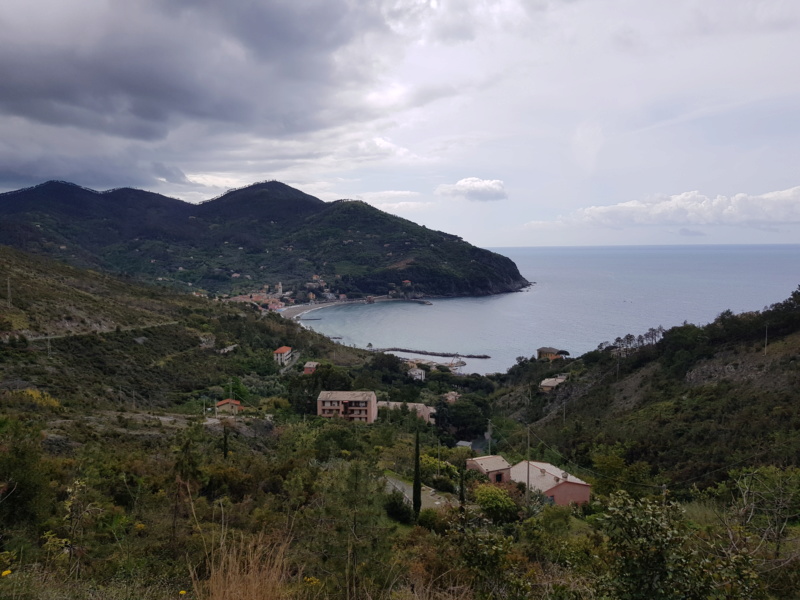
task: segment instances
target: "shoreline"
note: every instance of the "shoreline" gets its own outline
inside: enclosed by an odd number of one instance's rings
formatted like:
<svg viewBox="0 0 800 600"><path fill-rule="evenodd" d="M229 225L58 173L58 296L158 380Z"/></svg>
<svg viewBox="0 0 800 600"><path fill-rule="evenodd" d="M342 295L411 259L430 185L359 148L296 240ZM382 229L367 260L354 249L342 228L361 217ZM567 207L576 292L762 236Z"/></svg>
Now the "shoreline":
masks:
<svg viewBox="0 0 800 600"><path fill-rule="evenodd" d="M277 313L285 318L300 321L300 317L308 313L330 307L357 304L367 305L366 300L360 299L356 300L332 301L323 303L296 305L286 307ZM386 298L375 298L373 303L394 302L408 302L420 304L430 304L428 300L420 299Z"/></svg>

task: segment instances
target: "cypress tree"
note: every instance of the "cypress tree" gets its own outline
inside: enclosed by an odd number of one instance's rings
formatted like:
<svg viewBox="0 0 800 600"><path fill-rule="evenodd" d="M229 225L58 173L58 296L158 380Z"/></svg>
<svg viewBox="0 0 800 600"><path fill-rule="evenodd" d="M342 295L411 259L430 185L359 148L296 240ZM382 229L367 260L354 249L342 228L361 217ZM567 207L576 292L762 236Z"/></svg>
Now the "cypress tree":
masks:
<svg viewBox="0 0 800 600"><path fill-rule="evenodd" d="M417 430L415 440L414 472L412 499L412 505L415 519L418 517L421 509L421 480L420 457L420 451L419 432Z"/></svg>

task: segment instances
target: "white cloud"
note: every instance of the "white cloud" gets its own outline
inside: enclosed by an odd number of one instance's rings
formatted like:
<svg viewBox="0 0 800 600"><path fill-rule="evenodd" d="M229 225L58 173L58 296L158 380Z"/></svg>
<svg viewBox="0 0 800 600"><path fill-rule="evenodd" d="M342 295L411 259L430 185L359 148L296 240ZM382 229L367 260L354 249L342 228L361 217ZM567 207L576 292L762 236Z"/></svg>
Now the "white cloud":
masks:
<svg viewBox="0 0 800 600"><path fill-rule="evenodd" d="M459 180L456 184L443 184L438 186L435 191L436 195L458 197L476 201L492 201L505 199L508 197L502 180L489 180L472 177Z"/></svg>
<svg viewBox="0 0 800 600"><path fill-rule="evenodd" d="M607 206L593 206L578 210L573 217L583 223L615 227L631 225L641 226L658 225L696 226L703 225L731 225L760 227L779 224L800 223L800 186L788 189L759 195L751 195L742 193L731 196L719 195L713 198L694 191L668 196L659 196Z"/></svg>

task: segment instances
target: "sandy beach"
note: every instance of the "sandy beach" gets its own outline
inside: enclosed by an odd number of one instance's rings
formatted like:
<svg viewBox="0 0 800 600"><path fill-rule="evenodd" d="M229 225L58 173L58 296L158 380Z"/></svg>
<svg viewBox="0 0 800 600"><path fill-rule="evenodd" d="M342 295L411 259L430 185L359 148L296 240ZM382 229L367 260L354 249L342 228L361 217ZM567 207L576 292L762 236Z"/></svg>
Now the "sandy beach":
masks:
<svg viewBox="0 0 800 600"><path fill-rule="evenodd" d="M355 300L333 301L322 303L297 305L284 308L278 313L286 318L291 319L297 319L304 314L329 307L351 304L366 304L366 300ZM430 302L422 299L413 299L382 297L377 297L372 300L376 303L383 302L411 302L423 304L424 303L430 304Z"/></svg>
<svg viewBox="0 0 800 600"><path fill-rule="evenodd" d="M334 301L322 303L297 305L287 307L278 312L280 315L288 319L296 319L305 314L314 311L334 306L338 306L348 304L353 304L357 303L364 304L365 302L360 300L356 301Z"/></svg>

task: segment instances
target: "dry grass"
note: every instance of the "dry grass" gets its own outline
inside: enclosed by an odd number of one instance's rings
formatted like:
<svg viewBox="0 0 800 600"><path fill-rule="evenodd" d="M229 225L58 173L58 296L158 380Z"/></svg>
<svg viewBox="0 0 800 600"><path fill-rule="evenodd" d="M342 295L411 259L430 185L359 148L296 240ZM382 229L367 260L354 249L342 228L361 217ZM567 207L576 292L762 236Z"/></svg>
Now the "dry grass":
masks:
<svg viewBox="0 0 800 600"><path fill-rule="evenodd" d="M263 534L250 539L242 537L230 541L225 537L212 549L208 558L208 578L202 581L195 571L192 575L195 597L201 600L281 600L299 596L297 586L292 586L290 580L290 571L286 553L288 548L288 542L284 540L273 540Z"/></svg>

